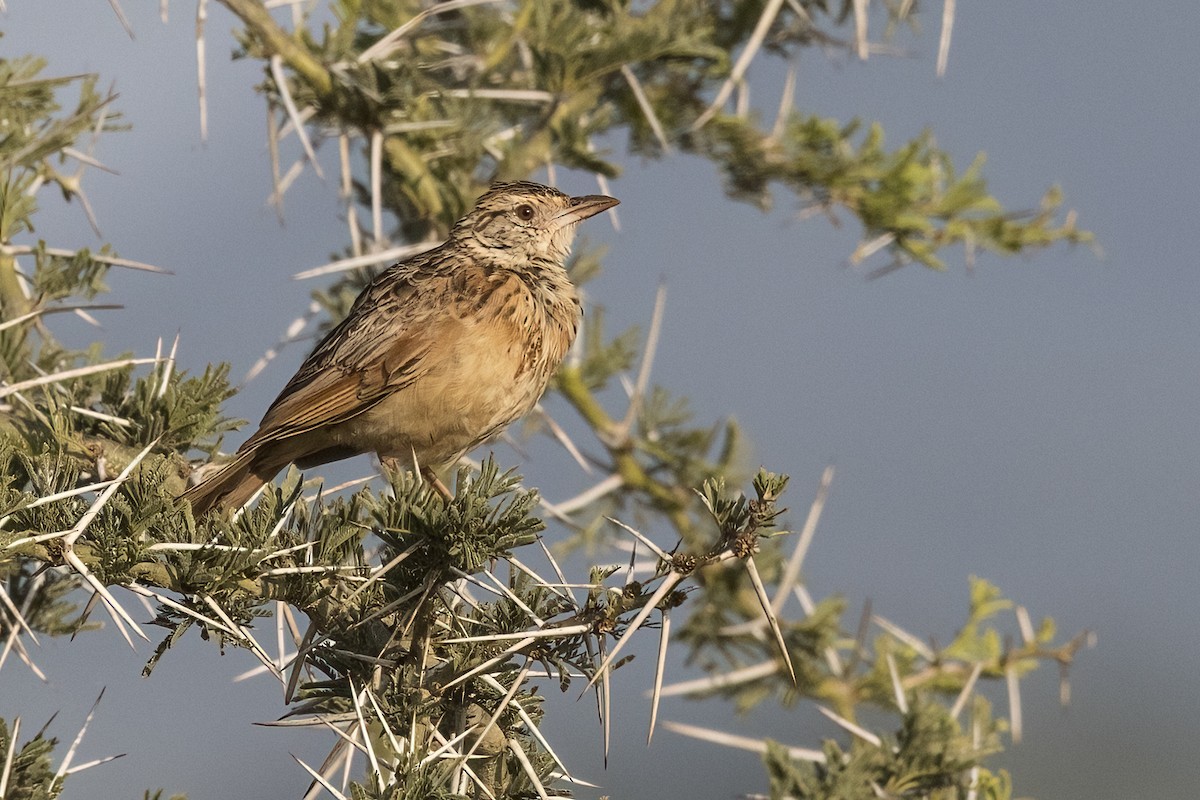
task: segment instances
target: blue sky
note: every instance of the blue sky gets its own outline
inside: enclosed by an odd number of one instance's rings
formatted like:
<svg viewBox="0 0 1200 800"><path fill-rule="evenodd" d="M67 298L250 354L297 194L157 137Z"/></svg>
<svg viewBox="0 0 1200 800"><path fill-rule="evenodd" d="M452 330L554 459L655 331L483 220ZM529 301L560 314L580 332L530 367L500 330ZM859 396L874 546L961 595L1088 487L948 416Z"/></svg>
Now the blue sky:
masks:
<svg viewBox="0 0 1200 800"><path fill-rule="evenodd" d="M838 229L819 217L799 220L795 200L782 194L769 214L724 200L712 166L683 156L652 164L630 159L611 191L622 200L620 232L600 219L587 223L588 238L609 248L605 274L587 289L615 329L648 321L660 280L669 293L655 380L690 399L701 421L736 415L754 448L753 462L793 475L791 507L803 510L826 463L838 467L832 494L806 568L812 594L840 593L914 630L948 641L966 606L967 575L980 574L1067 633L1091 628L1100 644L1078 659L1071 708L1056 707L1057 676L1047 669L1025 686L1026 739L999 762L1015 772L1017 795L1064 798L1180 796L1200 782L1194 751L1200 732L1196 604L1200 380L1194 231L1197 223L1200 7L1186 1L1141 5L1106 1L1084 4L960 3L946 78L934 77L937 3L921 37L903 39L912 56L859 62L808 51L799 58L796 104L804 112L880 120L894 145L928 127L964 167L982 149L992 191L1012 208L1030 207L1055 182L1104 251L1061 248L1013 261L984 256L969 274L955 252L944 275L913 266L875 282L845 264L859 231L845 214ZM181 336L180 359L190 369L226 359L240 376L306 306L309 287L289 275L327 260L346 241L334 182L305 175L288 197L283 227L265 203L270 187L257 64L227 60L233 19L215 3L209 10L209 140L198 140L192 5L173 4L167 26L150 7L126 3L137 39L126 38L106 2L9 3L0 20L5 55L32 52L49 57L51 74L97 71L121 93L117 105L134 130L102 139L96 154L121 174L90 172L86 184L106 238L122 255L167 266L174 277L114 274L112 299L127 308L102 318L111 351L153 352L155 338ZM326 741L249 727L283 710L266 680L230 685L250 659L189 641L146 682L136 676L149 652L131 653L108 633L42 649L52 690L40 689L11 663L1 677L0 714L22 713L35 726L60 707L59 736L68 736L101 686L109 686L89 754L130 751L65 796L139 796L142 786L189 791L192 797L296 797L306 781L287 753L318 761ZM615 796L645 796L648 782L715 799L764 788L756 760L659 733L653 750L644 749L643 675L631 669L611 767L602 773L591 708L563 703L556 726L576 747L581 770ZM831 731L808 709L732 720L725 705L676 703L663 714L804 745ZM58 247L96 245L79 208L48 201L36 233ZM231 413L255 419L304 354L295 347L230 403ZM779 76L752 69L755 104L773 114ZM564 176L562 187L576 194L595 191L587 176ZM533 484L553 471L536 458L523 469ZM68 323L64 336L93 335Z"/></svg>

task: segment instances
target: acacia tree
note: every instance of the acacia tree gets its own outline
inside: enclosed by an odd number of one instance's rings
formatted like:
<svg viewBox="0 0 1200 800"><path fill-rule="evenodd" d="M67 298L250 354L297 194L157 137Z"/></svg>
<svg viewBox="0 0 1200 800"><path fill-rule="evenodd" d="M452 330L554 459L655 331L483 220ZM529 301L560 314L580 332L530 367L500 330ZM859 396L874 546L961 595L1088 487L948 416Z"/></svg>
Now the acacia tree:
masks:
<svg viewBox="0 0 1200 800"><path fill-rule="evenodd" d="M0 580L0 632L10 653L32 665L31 637L77 631L95 604L104 604L124 636L146 635L122 605L118 586L158 603L154 625L167 629L146 671L193 627L220 645L247 648L286 683L291 716L341 730L325 765L311 769L315 790L359 798L542 797L567 792L574 778L539 729L543 704L529 683L537 675L594 691L607 736L611 672L623 663L632 634L651 623L660 628L652 705L657 709L667 644L680 644L709 677L674 687L680 693L731 698L743 710L765 701L818 703L848 734L809 750L763 743L772 797L1009 797L1009 778L984 766L1009 722L976 692L980 681L1016 681L1047 658L1068 665L1081 639L1059 642L1049 620L1036 629L1018 608L1016 640L1004 636L996 617L1012 605L985 581L973 580L966 622L953 642L937 648L877 617L851 631L839 598L810 599L800 572L832 473L828 472L801 532L777 529L787 476L736 471L736 429L694 424L678 401L638 372L627 407L615 410L608 387L640 363L633 335L606 338L596 316L552 386L576 417L541 425L603 478L569 502L549 503L491 460L459 470L453 499L445 499L408 473L390 473L354 492L321 491L321 479L293 471L240 512L198 519L176 499L195 463L220 456L220 437L236 426L220 409L232 392L224 365L189 376L168 356L107 358L101 342L77 351L53 337L49 315L93 307L108 268L146 266L111 255L27 244L39 191L79 192L78 176L64 171L85 138L114 129L118 116L93 79L44 78L35 58L0 60ZM880 127L801 114L786 95L776 118L766 121L743 101L748 64L818 45L867 54L866 2L818 0L604 2L600 0L383 0L331 2L320 26L298 12L287 27L258 0L220 0L239 20L242 55L262 61L277 200L324 141L339 147L349 235L344 258L327 266L333 282L315 294L325 325L335 322L378 268L440 240L490 181L565 167L613 177L619 165L594 145L626 137L628 153L657 158L681 151L704 156L722 169L730 199L765 205L778 187L814 209L846 212L861 222L863 241L852 257L887 254L882 271L912 262L939 269L951 245L1013 254L1085 239L1050 188L1036 214L1010 214L986 190L979 160L960 171L927 134L888 150ZM63 789L49 740L0 721L0 796L53 797ZM538 536L547 519L588 540L615 538L628 544L630 567L566 576ZM272 612L295 648L272 656L255 636ZM915 24L915 3L883 2L889 32ZM584 251L570 265L577 281L595 273L600 254ZM355 753L365 754L352 787L332 783ZM866 709L891 722L869 731L857 722ZM291 170L282 165L290 136L302 155ZM73 109L59 107L68 91L79 93Z"/></svg>

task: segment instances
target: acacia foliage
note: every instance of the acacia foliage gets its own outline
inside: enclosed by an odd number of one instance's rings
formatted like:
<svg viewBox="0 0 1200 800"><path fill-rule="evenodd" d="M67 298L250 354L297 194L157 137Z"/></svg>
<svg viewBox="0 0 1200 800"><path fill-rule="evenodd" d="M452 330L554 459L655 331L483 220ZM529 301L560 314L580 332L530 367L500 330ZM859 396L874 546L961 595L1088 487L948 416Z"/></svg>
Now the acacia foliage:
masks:
<svg viewBox="0 0 1200 800"><path fill-rule="evenodd" d="M987 581L973 580L965 624L949 645L936 648L884 621L849 626L837 597L806 603L796 535L778 529L786 475L736 476L736 428L694 424L684 403L658 387L640 386L631 411L611 412L605 389L637 360L633 336L606 339L594 315L580 353L558 376L554 386L579 416L571 425L593 437L595 466L611 487L569 514L569 527L587 538L629 534L649 561L636 569L597 568L571 581L536 549L549 509L515 474L487 461L479 471L461 471L450 501L403 472L350 494L316 500L320 479L291 472L242 513L197 519L175 499L196 459L213 455L235 423L220 411L231 390L224 365L189 376L169 355L112 357L99 342L74 350L52 335L52 314L94 308L108 269L135 266L108 251L63 251L40 241L29 244L38 193L52 187L83 199L69 151L88 137L116 127L111 97L97 92L95 79L46 79L33 58L0 61L0 353L0 634L16 656L33 664L29 634L62 635L86 626L93 603L105 603L129 636L142 630L122 608L118 586L155 599L160 636L147 672L193 629L221 647L247 648L288 682L293 716L342 728L330 764L361 746L370 756L345 794L361 798L530 797L569 790L569 770L539 731L544 707L531 679L540 669L561 689L592 682L604 717L614 701L608 676L640 624L657 625L711 679L687 693L726 698L745 711L765 701L819 703L854 734L809 751L767 744L764 757L771 794L780 797L1009 797L1009 779L985 766L1007 726L975 692L980 680L1012 683L1047 659L1068 665L1081 639L1059 642L1051 622L1006 634L1001 616L1012 608ZM619 160L599 149L625 135L631 153L657 158L677 150L704 155L725 173L730 197L765 205L779 186L823 210L843 209L861 221L864 243L936 268L949 244L970 244L1010 254L1083 238L1050 190L1037 215L1011 215L986 193L979 161L959 173L928 135L889 151L878 125L838 122L786 109L770 124L736 102L747 58L785 58L813 44L837 46L852 3L544 0L469 3L343 2L331 6L332 24L287 30L255 0L222 0L241 19L244 54L269 64L263 89L274 110L273 153L286 118L343 143L351 256L375 246L438 239L493 177L520 178L545 165L616 175ZM52 765L54 740L0 722L3 783L13 797L54 797L64 782ZM317 295L333 321L374 270L350 270ZM270 615L287 625L298 657L288 666L268 656L258 638ZM579 280L598 268L599 254L587 252L572 265ZM395 231L360 223L388 210ZM606 513L655 529L653 539ZM906 22L900 6L885 5L891 23ZM876 730L854 727L867 711Z"/></svg>

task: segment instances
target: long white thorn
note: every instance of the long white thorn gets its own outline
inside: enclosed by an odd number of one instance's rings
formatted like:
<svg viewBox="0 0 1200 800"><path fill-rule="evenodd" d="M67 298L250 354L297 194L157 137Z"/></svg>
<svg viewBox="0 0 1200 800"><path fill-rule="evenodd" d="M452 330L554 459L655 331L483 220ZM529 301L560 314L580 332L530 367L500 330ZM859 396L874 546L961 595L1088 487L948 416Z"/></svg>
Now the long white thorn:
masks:
<svg viewBox="0 0 1200 800"><path fill-rule="evenodd" d="M123 305L115 304L88 304L84 305L69 305L49 307L43 307L15 317L0 323L0 331L19 325L42 316L59 313L76 312L84 310L109 310L122 309Z"/></svg>
<svg viewBox="0 0 1200 800"><path fill-rule="evenodd" d="M93 575L74 552L66 549L63 554L63 558L101 597L104 601L105 607L122 635L130 646L134 646L125 627L126 623L142 640L149 641L149 639L132 618L115 599L105 586Z"/></svg>
<svg viewBox="0 0 1200 800"><path fill-rule="evenodd" d="M447 689L476 675L522 649L535 641L536 637L528 636L495 656L450 681L443 686L443 690Z"/></svg>
<svg viewBox="0 0 1200 800"><path fill-rule="evenodd" d="M662 126L638 78L628 64L623 64L620 69L622 75L626 81L653 134L658 141L665 155L670 155L673 150L667 139Z"/></svg>
<svg viewBox="0 0 1200 800"><path fill-rule="evenodd" d="M594 175L601 194L607 195L611 195L612 193L608 179L605 175L597 172ZM608 218L612 224L613 230L619 233L621 230L619 213L614 206L603 213ZM587 149L589 153L595 151L591 137L586 139Z"/></svg>
<svg viewBox="0 0 1200 800"><path fill-rule="evenodd" d="M83 739L90 724L93 719L99 703L103 697L105 689L101 689L100 693L89 710L84 722L67 751L50 784L55 785L64 775L69 774L70 766L78 747Z"/></svg>
<svg viewBox="0 0 1200 800"><path fill-rule="evenodd" d="M337 260L323 265L296 273L292 276L292 280L303 280L351 270L366 266L388 263L403 259L426 251L436 246L436 242L425 241L412 244L407 244L344 259Z"/></svg>
<svg viewBox="0 0 1200 800"><path fill-rule="evenodd" d="M425 9L408 20L403 24L390 32L361 53L356 60L361 64L371 60L384 58L398 47L400 42L408 32L419 25L432 15L445 13L463 8L488 3L498 2L502 0L447 0Z"/></svg>
<svg viewBox="0 0 1200 800"><path fill-rule="evenodd" d="M48 679L45 674L36 664L32 659L28 651L24 645L19 639L15 639L15 628L5 646L5 653L7 653L10 644L21 660L39 680L44 683L48 683ZM0 655L0 666L5 659L3 655Z"/></svg>
<svg viewBox="0 0 1200 800"><path fill-rule="evenodd" d="M295 695L306 660L308 652L317 633L317 629L315 623L310 623L297 647L297 653L291 665L291 670L284 687L284 698L285 704L290 704Z"/></svg>
<svg viewBox="0 0 1200 800"><path fill-rule="evenodd" d="M773 675L779 671L778 660L772 659L754 665L723 673L718 673L701 678L684 681L664 687L661 691L662 696L673 696L697 694L708 692L752 682Z"/></svg>
<svg viewBox="0 0 1200 800"><path fill-rule="evenodd" d="M90 166L115 175L120 173L93 157L91 153L84 153L72 147L67 147L62 149L62 154L74 159L84 165Z"/></svg>
<svg viewBox="0 0 1200 800"><path fill-rule="evenodd" d="M547 623L538 615L500 580L489 570L483 570L482 574L495 585L498 590L519 608L526 613L529 617L539 628L544 626Z"/></svg>
<svg viewBox="0 0 1200 800"><path fill-rule="evenodd" d="M515 696L526 679L532 662L530 658L526 657L525 663L499 703L482 728L475 733L475 740L471 747L464 755L464 761L469 760L483 743L485 737L495 726L497 721L504 711L513 701Z"/></svg>
<svg viewBox="0 0 1200 800"><path fill-rule="evenodd" d="M384 240L382 217L382 164L383 132L376 130L371 133L370 142L370 157L369 161L370 173L371 205L373 234L374 240L372 249L378 249Z"/></svg>
<svg viewBox="0 0 1200 800"><path fill-rule="evenodd" d="M373 747L367 721L358 691L354 690L354 682L352 678L349 683L355 714L357 718L359 733L362 739L363 748L366 752L376 784L377 789L381 791L384 789L385 779ZM362 690L362 694L370 694L369 688L364 686Z"/></svg>
<svg viewBox="0 0 1200 800"><path fill-rule="evenodd" d="M99 253L93 253L89 256L96 261L114 266L118 266L137 270L169 275L173 273L169 270L146 263ZM27 245L0 244L0 253L8 255L17 255L34 253L34 247ZM38 249L46 254L67 258L76 257L76 251L63 248L48 247ZM22 282L22 289L26 288Z"/></svg>
<svg viewBox="0 0 1200 800"><path fill-rule="evenodd" d="M771 607L771 603L752 556L743 561L759 602L772 630L779 653L787 668L793 684L797 682L796 676L790 654L777 617Z"/></svg>
<svg viewBox="0 0 1200 800"><path fill-rule="evenodd" d="M373 573L369 580L361 585L349 596L342 603L347 606L372 584L380 580L392 569L401 563L419 547L423 545L424 541L418 541L411 545Z"/></svg>
<svg viewBox="0 0 1200 800"><path fill-rule="evenodd" d="M115 483L115 481L103 481L40 497L26 504L17 506L12 512L30 509L71 497L103 489ZM0 547L0 551L7 549L13 549L28 544L44 541L62 536L64 532L58 531L17 539ZM0 529L4 526L11 517L11 513L0 518Z"/></svg>
<svg viewBox="0 0 1200 800"><path fill-rule="evenodd" d="M1015 667L1010 665L1005 672L1007 691L1009 703L1010 727L1012 740L1014 744L1021 742L1023 735L1023 722L1020 691L1020 679Z"/></svg>
<svg viewBox="0 0 1200 800"><path fill-rule="evenodd" d="M554 504L559 514L568 515L581 508L585 507L595 501L612 493L624 485L624 479L619 473L613 473L593 486L572 497Z"/></svg>
<svg viewBox="0 0 1200 800"><path fill-rule="evenodd" d="M271 57L269 62L271 73L287 113L292 123L305 154L318 177L324 179L323 173L317 159L312 145L291 94L286 77L283 72L283 57L277 54Z"/></svg>
<svg viewBox="0 0 1200 800"><path fill-rule="evenodd" d="M1024 644L1029 645L1036 641L1036 636L1029 613L1026 607L1022 606L1017 606L1015 612L1022 638Z"/></svg>
<svg viewBox="0 0 1200 800"><path fill-rule="evenodd" d="M671 558L666 552L656 545L642 534L628 525L612 517L604 517L609 521L625 530L648 548L661 560L669 562Z"/></svg>
<svg viewBox="0 0 1200 800"><path fill-rule="evenodd" d="M660 282L656 292L655 303L638 374L626 416L618 428L619 434L622 438L627 436L634 426L643 406L659 341L666 300L666 285Z"/></svg>
<svg viewBox="0 0 1200 800"><path fill-rule="evenodd" d="M538 537L537 541L561 584L568 585L565 575L560 566L542 537Z"/></svg>
<svg viewBox="0 0 1200 800"><path fill-rule="evenodd" d="M115 760L124 757L125 754L118 754L109 756L83 763L69 769L66 774L73 775Z"/></svg>
<svg viewBox="0 0 1200 800"><path fill-rule="evenodd" d="M609 670L603 670L599 688L600 705L605 709L602 719L603 739L603 755L605 768L607 768L610 750L613 711L612 707L611 676Z"/></svg>
<svg viewBox="0 0 1200 800"><path fill-rule="evenodd" d="M525 565L514 556L510 555L505 558L511 565L540 585L571 604L573 608L578 609L578 605L570 591L564 587L559 586L548 583L543 577L534 570Z"/></svg>
<svg viewBox="0 0 1200 800"><path fill-rule="evenodd" d="M340 177L339 193L346 203L346 218L352 254L356 256L362 255L363 251L360 224L358 219L357 204L353 189L353 172L351 164L350 137L345 133L341 133L338 138Z"/></svg>
<svg viewBox="0 0 1200 800"><path fill-rule="evenodd" d="M542 784L531 764L526 754L518 742L513 739L507 739L507 745L510 750L515 755L527 777L533 785L541 800L550 800L547 792L545 788Z"/></svg>
<svg viewBox="0 0 1200 800"><path fill-rule="evenodd" d="M126 358L52 373L35 378L4 386L0 386L0 399L38 386L53 384L75 378L115 369L120 369L130 366L155 363L157 359L149 358Z"/></svg>
<svg viewBox="0 0 1200 800"><path fill-rule="evenodd" d="M956 0L944 0L938 51L936 73L939 78L944 77L946 72L953 28L955 15Z"/></svg>
<svg viewBox="0 0 1200 800"><path fill-rule="evenodd" d="M878 615L872 615L872 621L880 627L913 649L916 653L927 661L935 661L936 655L932 649L918 638L894 623Z"/></svg>
<svg viewBox="0 0 1200 800"><path fill-rule="evenodd" d="M651 713L647 741L647 746L651 743L656 725L662 691L662 686L665 669L665 664L670 632L670 616L669 609L664 608L661 613L661 622L659 646L656 662L656 668L651 700Z"/></svg>
<svg viewBox="0 0 1200 800"><path fill-rule="evenodd" d="M101 493L72 529L62 539L63 546L69 550L71 546L87 528L119 488L122 483L127 480L133 471L160 441L156 438L134 457L120 474Z"/></svg>
<svg viewBox="0 0 1200 800"><path fill-rule="evenodd" d="M516 697L509 700L509 706L515 709L531 736L535 738L544 751L552 758L567 779L574 781L567 767L551 746L549 742L541 732L540 729ZM498 691L504 692L505 690L502 684L490 675L483 675L480 679ZM527 676L532 675L532 672L527 671Z"/></svg>
<svg viewBox="0 0 1200 800"><path fill-rule="evenodd" d="M7 609L15 622L18 629L24 631L30 638L33 643L40 646L36 635L23 616L20 611L4 589L0 584L0 601Z"/></svg>
<svg viewBox="0 0 1200 800"><path fill-rule="evenodd" d="M5 755L5 761L3 769L0 773L0 798L6 797L8 783L12 770L17 742L19 738L21 720L18 716L14 721L10 735L10 743L8 751Z"/></svg>
<svg viewBox="0 0 1200 800"><path fill-rule="evenodd" d="M886 655L886 662L891 680L895 699L899 710L903 714L907 714L909 709L907 699L893 654L889 652Z"/></svg>
<svg viewBox="0 0 1200 800"><path fill-rule="evenodd" d="M950 717L957 719L966 703L970 697L977 681L983 670L983 662L977 662L950 710Z"/></svg>
<svg viewBox="0 0 1200 800"><path fill-rule="evenodd" d="M164 396L169 384L176 361L177 350L180 336L177 332L173 342L170 353L164 363L156 398L160 399Z"/></svg>
<svg viewBox="0 0 1200 800"><path fill-rule="evenodd" d="M718 91L712 103L692 124L691 130L696 131L703 127L725 103L734 89L742 80L750 64L760 48L770 28L782 7L784 0L769 0L765 7L751 35L745 45L729 76Z"/></svg>
<svg viewBox="0 0 1200 800"><path fill-rule="evenodd" d="M458 759L462 757L460 752L455 749L455 746L466 739L473 729L469 728L461 731L451 738L443 740L438 748L430 752L421 759L420 763L421 767L438 759L448 757Z"/></svg>
<svg viewBox="0 0 1200 800"><path fill-rule="evenodd" d="M784 134L788 118L794 106L794 95L797 76L796 65L790 64L785 77L784 87L781 96L776 119L770 137L770 142L778 142Z"/></svg>
<svg viewBox="0 0 1200 800"><path fill-rule="evenodd" d="M868 0L853 0L853 4L855 35L855 44L857 56L861 60L867 60L869 52L868 33Z"/></svg>
<svg viewBox="0 0 1200 800"><path fill-rule="evenodd" d="M403 751L401 744L387 723L385 716L375 697L374 693L368 691L366 695L373 709L377 719L387 738L393 754L399 756Z"/></svg>
<svg viewBox="0 0 1200 800"><path fill-rule="evenodd" d="M540 416L542 420L546 425L551 435L571 456L584 473L590 475L594 473L592 466L584 456L570 436L546 410L539 402L534 409Z"/></svg>
<svg viewBox="0 0 1200 800"><path fill-rule="evenodd" d="M538 638L551 638L581 634L590 631L592 626L586 623L568 626L540 628L536 630L523 631L510 633L489 634L477 636L444 639L438 640L438 644L450 644L480 642L495 642L515 639L530 640Z"/></svg>
<svg viewBox="0 0 1200 800"><path fill-rule="evenodd" d="M268 204L274 208L278 220L281 225L284 221L284 197L285 189L282 182L280 153L279 149L280 137L279 125L276 115L276 107L274 103L269 102L265 104L267 127L267 146L271 177L272 192L268 199Z"/></svg>
<svg viewBox="0 0 1200 800"><path fill-rule="evenodd" d="M876 747L882 747L882 741L878 736L823 706L817 706L818 711L838 725L854 735Z"/></svg>
<svg viewBox="0 0 1200 800"><path fill-rule="evenodd" d="M762 754L767 751L767 741L737 735L698 726L670 721L663 721L663 727L679 734L733 748L745 750ZM817 763L826 763L825 755L820 751L797 747L786 747L787 752L792 758Z"/></svg>
<svg viewBox="0 0 1200 800"><path fill-rule="evenodd" d="M131 40L134 39L134 32L118 0L109 0L110 4L122 27ZM0 792L0 796L2 796L3 792Z"/></svg>
<svg viewBox="0 0 1200 800"><path fill-rule="evenodd" d="M205 32L207 17L207 0L197 0L195 24L197 75L197 94L201 142L207 141L208 125L207 100L206 61L206 45Z"/></svg>
<svg viewBox="0 0 1200 800"><path fill-rule="evenodd" d="M304 761L292 754L293 759L310 774L310 776L335 798L335 800L351 800L341 792L321 774L307 765Z"/></svg>

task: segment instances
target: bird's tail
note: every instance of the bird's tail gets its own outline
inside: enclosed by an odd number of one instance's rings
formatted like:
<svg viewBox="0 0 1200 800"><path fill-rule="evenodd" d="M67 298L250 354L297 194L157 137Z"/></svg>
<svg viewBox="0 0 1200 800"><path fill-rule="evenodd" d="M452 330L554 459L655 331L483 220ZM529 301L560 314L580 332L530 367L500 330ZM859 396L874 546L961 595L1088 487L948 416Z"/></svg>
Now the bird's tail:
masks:
<svg viewBox="0 0 1200 800"><path fill-rule="evenodd" d="M217 472L181 494L180 498L190 502L193 515L197 519L214 507L231 508L240 508L265 484L273 479L283 465L273 465L265 461L254 447L237 453L233 460L221 467Z"/></svg>

